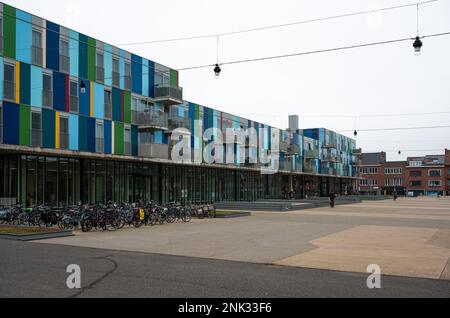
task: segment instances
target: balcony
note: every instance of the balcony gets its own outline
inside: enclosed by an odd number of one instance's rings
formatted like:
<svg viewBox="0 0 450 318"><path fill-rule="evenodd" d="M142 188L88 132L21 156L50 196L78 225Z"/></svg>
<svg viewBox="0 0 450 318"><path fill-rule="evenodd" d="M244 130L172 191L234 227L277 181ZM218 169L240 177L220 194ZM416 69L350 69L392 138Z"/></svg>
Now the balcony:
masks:
<svg viewBox="0 0 450 318"><path fill-rule="evenodd" d="M168 145L160 144L146 143L144 144L139 144L138 154L140 157L151 158L165 159L168 160L169 158L169 147Z"/></svg>
<svg viewBox="0 0 450 318"><path fill-rule="evenodd" d="M318 170L316 166L314 165L305 165L304 172L304 173L311 174L318 174Z"/></svg>
<svg viewBox="0 0 450 318"><path fill-rule="evenodd" d="M289 143L285 141L280 141L279 146L279 151L282 153L287 153L289 148Z"/></svg>
<svg viewBox="0 0 450 318"><path fill-rule="evenodd" d="M183 128L188 130L191 131L191 122L190 118L186 117L174 116L170 116L168 120L168 127L170 131L172 131L178 128Z"/></svg>
<svg viewBox="0 0 450 318"><path fill-rule="evenodd" d="M8 81L4 81L4 99L7 100L15 102L16 98L16 84L13 82Z"/></svg>
<svg viewBox="0 0 450 318"><path fill-rule="evenodd" d="M304 153L304 158L308 160L320 159L319 158L319 150L305 150Z"/></svg>
<svg viewBox="0 0 450 318"><path fill-rule="evenodd" d="M97 82L102 83L104 83L105 73L105 71L103 67L99 66L97 66L96 69L96 76Z"/></svg>
<svg viewBox="0 0 450 318"><path fill-rule="evenodd" d="M360 148L358 149L353 149L352 151L352 155L355 156L362 156L362 149Z"/></svg>
<svg viewBox="0 0 450 318"><path fill-rule="evenodd" d="M53 107L53 91L47 89L43 89L43 106L48 107Z"/></svg>
<svg viewBox="0 0 450 318"><path fill-rule="evenodd" d="M61 132L60 135L60 149L64 150L69 148L69 134L65 132Z"/></svg>
<svg viewBox="0 0 450 318"><path fill-rule="evenodd" d="M41 47L33 46L31 47L32 55L32 64L39 66L42 66L43 64L43 50Z"/></svg>
<svg viewBox="0 0 450 318"><path fill-rule="evenodd" d="M339 163L340 161L339 157L337 155L325 154L322 160L322 162Z"/></svg>
<svg viewBox="0 0 450 318"><path fill-rule="evenodd" d="M138 121L139 129L155 129L168 130L169 125L168 124L168 118L167 114L161 111L157 111L148 109L147 111L142 112L138 113Z"/></svg>
<svg viewBox="0 0 450 318"><path fill-rule="evenodd" d="M66 73L66 74L70 73L70 59L68 56L60 55L59 58L60 72Z"/></svg>
<svg viewBox="0 0 450 318"><path fill-rule="evenodd" d="M294 155L301 155L300 151L301 149L300 150L300 145L297 145L293 144L291 145L290 145L288 149L288 153Z"/></svg>
<svg viewBox="0 0 450 318"><path fill-rule="evenodd" d="M336 141L325 141L322 148L325 149L336 149L337 147L336 143L334 142Z"/></svg>
<svg viewBox="0 0 450 318"><path fill-rule="evenodd" d="M183 101L183 92L182 88L176 87L164 86L160 86L162 87L155 87L154 95L155 95L154 101L162 103L168 105L178 105L182 103Z"/></svg>

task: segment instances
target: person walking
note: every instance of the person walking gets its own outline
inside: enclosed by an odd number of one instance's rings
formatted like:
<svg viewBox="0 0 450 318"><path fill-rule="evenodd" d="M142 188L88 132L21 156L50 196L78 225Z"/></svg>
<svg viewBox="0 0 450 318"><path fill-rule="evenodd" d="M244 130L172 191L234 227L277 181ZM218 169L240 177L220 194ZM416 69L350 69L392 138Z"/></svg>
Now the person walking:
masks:
<svg viewBox="0 0 450 318"><path fill-rule="evenodd" d="M398 198L398 194L396 190L393 192L394 201L396 201Z"/></svg>
<svg viewBox="0 0 450 318"><path fill-rule="evenodd" d="M334 192L330 192L329 196L330 206L332 208L336 207L335 206L335 202L336 196Z"/></svg>

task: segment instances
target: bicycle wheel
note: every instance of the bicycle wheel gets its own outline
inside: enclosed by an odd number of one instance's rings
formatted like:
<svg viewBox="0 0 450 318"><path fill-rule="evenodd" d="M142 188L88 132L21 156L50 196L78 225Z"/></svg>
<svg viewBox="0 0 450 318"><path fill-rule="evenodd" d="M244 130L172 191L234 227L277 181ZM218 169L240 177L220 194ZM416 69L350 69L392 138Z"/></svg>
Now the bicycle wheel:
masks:
<svg viewBox="0 0 450 318"><path fill-rule="evenodd" d="M192 217L190 212L186 211L183 214L182 218L183 222L188 223L191 221Z"/></svg>
<svg viewBox="0 0 450 318"><path fill-rule="evenodd" d="M81 223L82 232L89 232L91 231L93 227L93 223L91 219L84 219L86 220L82 220Z"/></svg>

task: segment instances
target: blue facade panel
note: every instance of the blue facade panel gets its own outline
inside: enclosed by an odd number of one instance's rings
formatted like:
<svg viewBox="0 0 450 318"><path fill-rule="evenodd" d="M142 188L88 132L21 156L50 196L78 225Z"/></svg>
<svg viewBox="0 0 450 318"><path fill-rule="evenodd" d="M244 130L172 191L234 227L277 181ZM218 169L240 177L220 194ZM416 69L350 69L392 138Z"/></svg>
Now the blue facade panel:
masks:
<svg viewBox="0 0 450 318"><path fill-rule="evenodd" d="M21 104L30 105L31 101L31 69L30 64L22 63L21 62L20 69L20 100Z"/></svg>
<svg viewBox="0 0 450 318"><path fill-rule="evenodd" d="M76 77L80 76L79 75L79 41L77 40L79 37L78 33L74 31L70 31L69 47L70 65L70 75Z"/></svg>
<svg viewBox="0 0 450 318"><path fill-rule="evenodd" d="M112 154L112 125L111 121L107 120L105 120L104 123L104 150L105 154Z"/></svg>
<svg viewBox="0 0 450 318"><path fill-rule="evenodd" d="M84 89L86 89L85 93L81 93L81 82L80 80L79 95L79 112L81 115L90 116L90 81L86 80L83 80L85 84L86 88Z"/></svg>
<svg viewBox="0 0 450 318"><path fill-rule="evenodd" d="M105 79L105 85L108 86L112 86L112 48L109 44L104 44L104 59Z"/></svg>
<svg viewBox="0 0 450 318"><path fill-rule="evenodd" d="M42 69L39 67L32 65L31 68L31 106L38 107L42 107L42 97L43 99L42 92Z"/></svg>
<svg viewBox="0 0 450 318"><path fill-rule="evenodd" d="M132 75L132 92L137 94L141 94L142 96L142 58L133 54L132 55L132 63L131 67Z"/></svg>
<svg viewBox="0 0 450 318"><path fill-rule="evenodd" d="M96 150L95 134L95 130L96 120L93 118L87 118L87 151L91 152L95 152Z"/></svg>
<svg viewBox="0 0 450 318"><path fill-rule="evenodd" d="M155 63L151 61L149 61L148 74L149 82L148 80L149 92L149 97L153 98L155 97L154 93L155 87Z"/></svg>
<svg viewBox="0 0 450 318"><path fill-rule="evenodd" d="M7 102L3 102L3 115L4 119L3 124L3 143L11 145L19 145L19 105L12 103Z"/></svg>
<svg viewBox="0 0 450 318"><path fill-rule="evenodd" d="M0 82L3 83L3 57L0 56ZM0 85L0 99L3 100L3 85Z"/></svg>
<svg viewBox="0 0 450 318"><path fill-rule="evenodd" d="M60 35L60 26L47 20L46 43L46 64L47 68L52 70L59 71L59 57Z"/></svg>
<svg viewBox="0 0 450 318"><path fill-rule="evenodd" d="M88 118L83 116L79 116L79 150L82 151L87 151L88 149L88 145L87 137L88 133L87 132L88 127L87 120Z"/></svg>
<svg viewBox="0 0 450 318"><path fill-rule="evenodd" d="M53 72L53 108L56 110L64 112L66 111L66 74L61 73L57 72Z"/></svg>
<svg viewBox="0 0 450 318"><path fill-rule="evenodd" d="M87 79L88 77L88 37L82 34L79 34L79 41L78 45L79 51L79 77L83 79Z"/></svg>
<svg viewBox="0 0 450 318"><path fill-rule="evenodd" d="M149 64L148 60L144 59L143 58L142 71L142 95L149 97L149 78L148 74L149 70Z"/></svg>
<svg viewBox="0 0 450 318"><path fill-rule="evenodd" d="M78 151L79 150L79 146L78 142L79 138L79 117L78 115L70 114L69 117L69 149L74 151Z"/></svg>
<svg viewBox="0 0 450 318"><path fill-rule="evenodd" d="M16 25L16 58L20 61L26 63L31 63L31 56L32 34L32 24L31 26L32 19L31 15L20 10L16 10L16 18L17 16Z"/></svg>
<svg viewBox="0 0 450 318"><path fill-rule="evenodd" d="M104 86L100 84L94 83L94 117L99 119L103 119L104 117Z"/></svg>
<svg viewBox="0 0 450 318"><path fill-rule="evenodd" d="M112 108L113 121L121 122L122 120L122 94L121 90L114 88L112 90Z"/></svg>

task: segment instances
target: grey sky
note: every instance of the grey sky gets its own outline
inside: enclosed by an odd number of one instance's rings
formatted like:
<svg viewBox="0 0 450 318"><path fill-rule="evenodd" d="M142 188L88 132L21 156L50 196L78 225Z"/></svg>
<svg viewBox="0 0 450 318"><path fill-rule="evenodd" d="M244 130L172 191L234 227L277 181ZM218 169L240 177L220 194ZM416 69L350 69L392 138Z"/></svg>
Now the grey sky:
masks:
<svg viewBox="0 0 450 318"><path fill-rule="evenodd" d="M288 114L299 114L301 128L324 127L339 131L373 128L450 125L450 114L375 118L311 118L302 116L325 115L359 115L450 111L450 36L424 40L423 54L419 57L414 56L411 42L359 49L230 66L224 66L220 80L215 80L212 69L185 71L180 73L180 82L187 100L286 129ZM112 44L227 32L247 28L278 24L351 12L417 2L413 0L339 0L271 0L226 0L221 1L203 0L128 1L108 0L8 0L7 3ZM416 36L416 9L411 7L382 13L321 22L222 38L220 44L220 61L227 61L328 48ZM365 151L388 151L388 160L399 160L409 156L426 154L431 151L409 151L436 149L433 153L443 153L444 148L450 148L450 128L418 131L360 133L357 144ZM123 47L129 51L174 68L216 63L216 39L201 40ZM440 33L450 31L450 0L441 0L421 7L421 34ZM398 149L404 151L400 157L397 153Z"/></svg>

